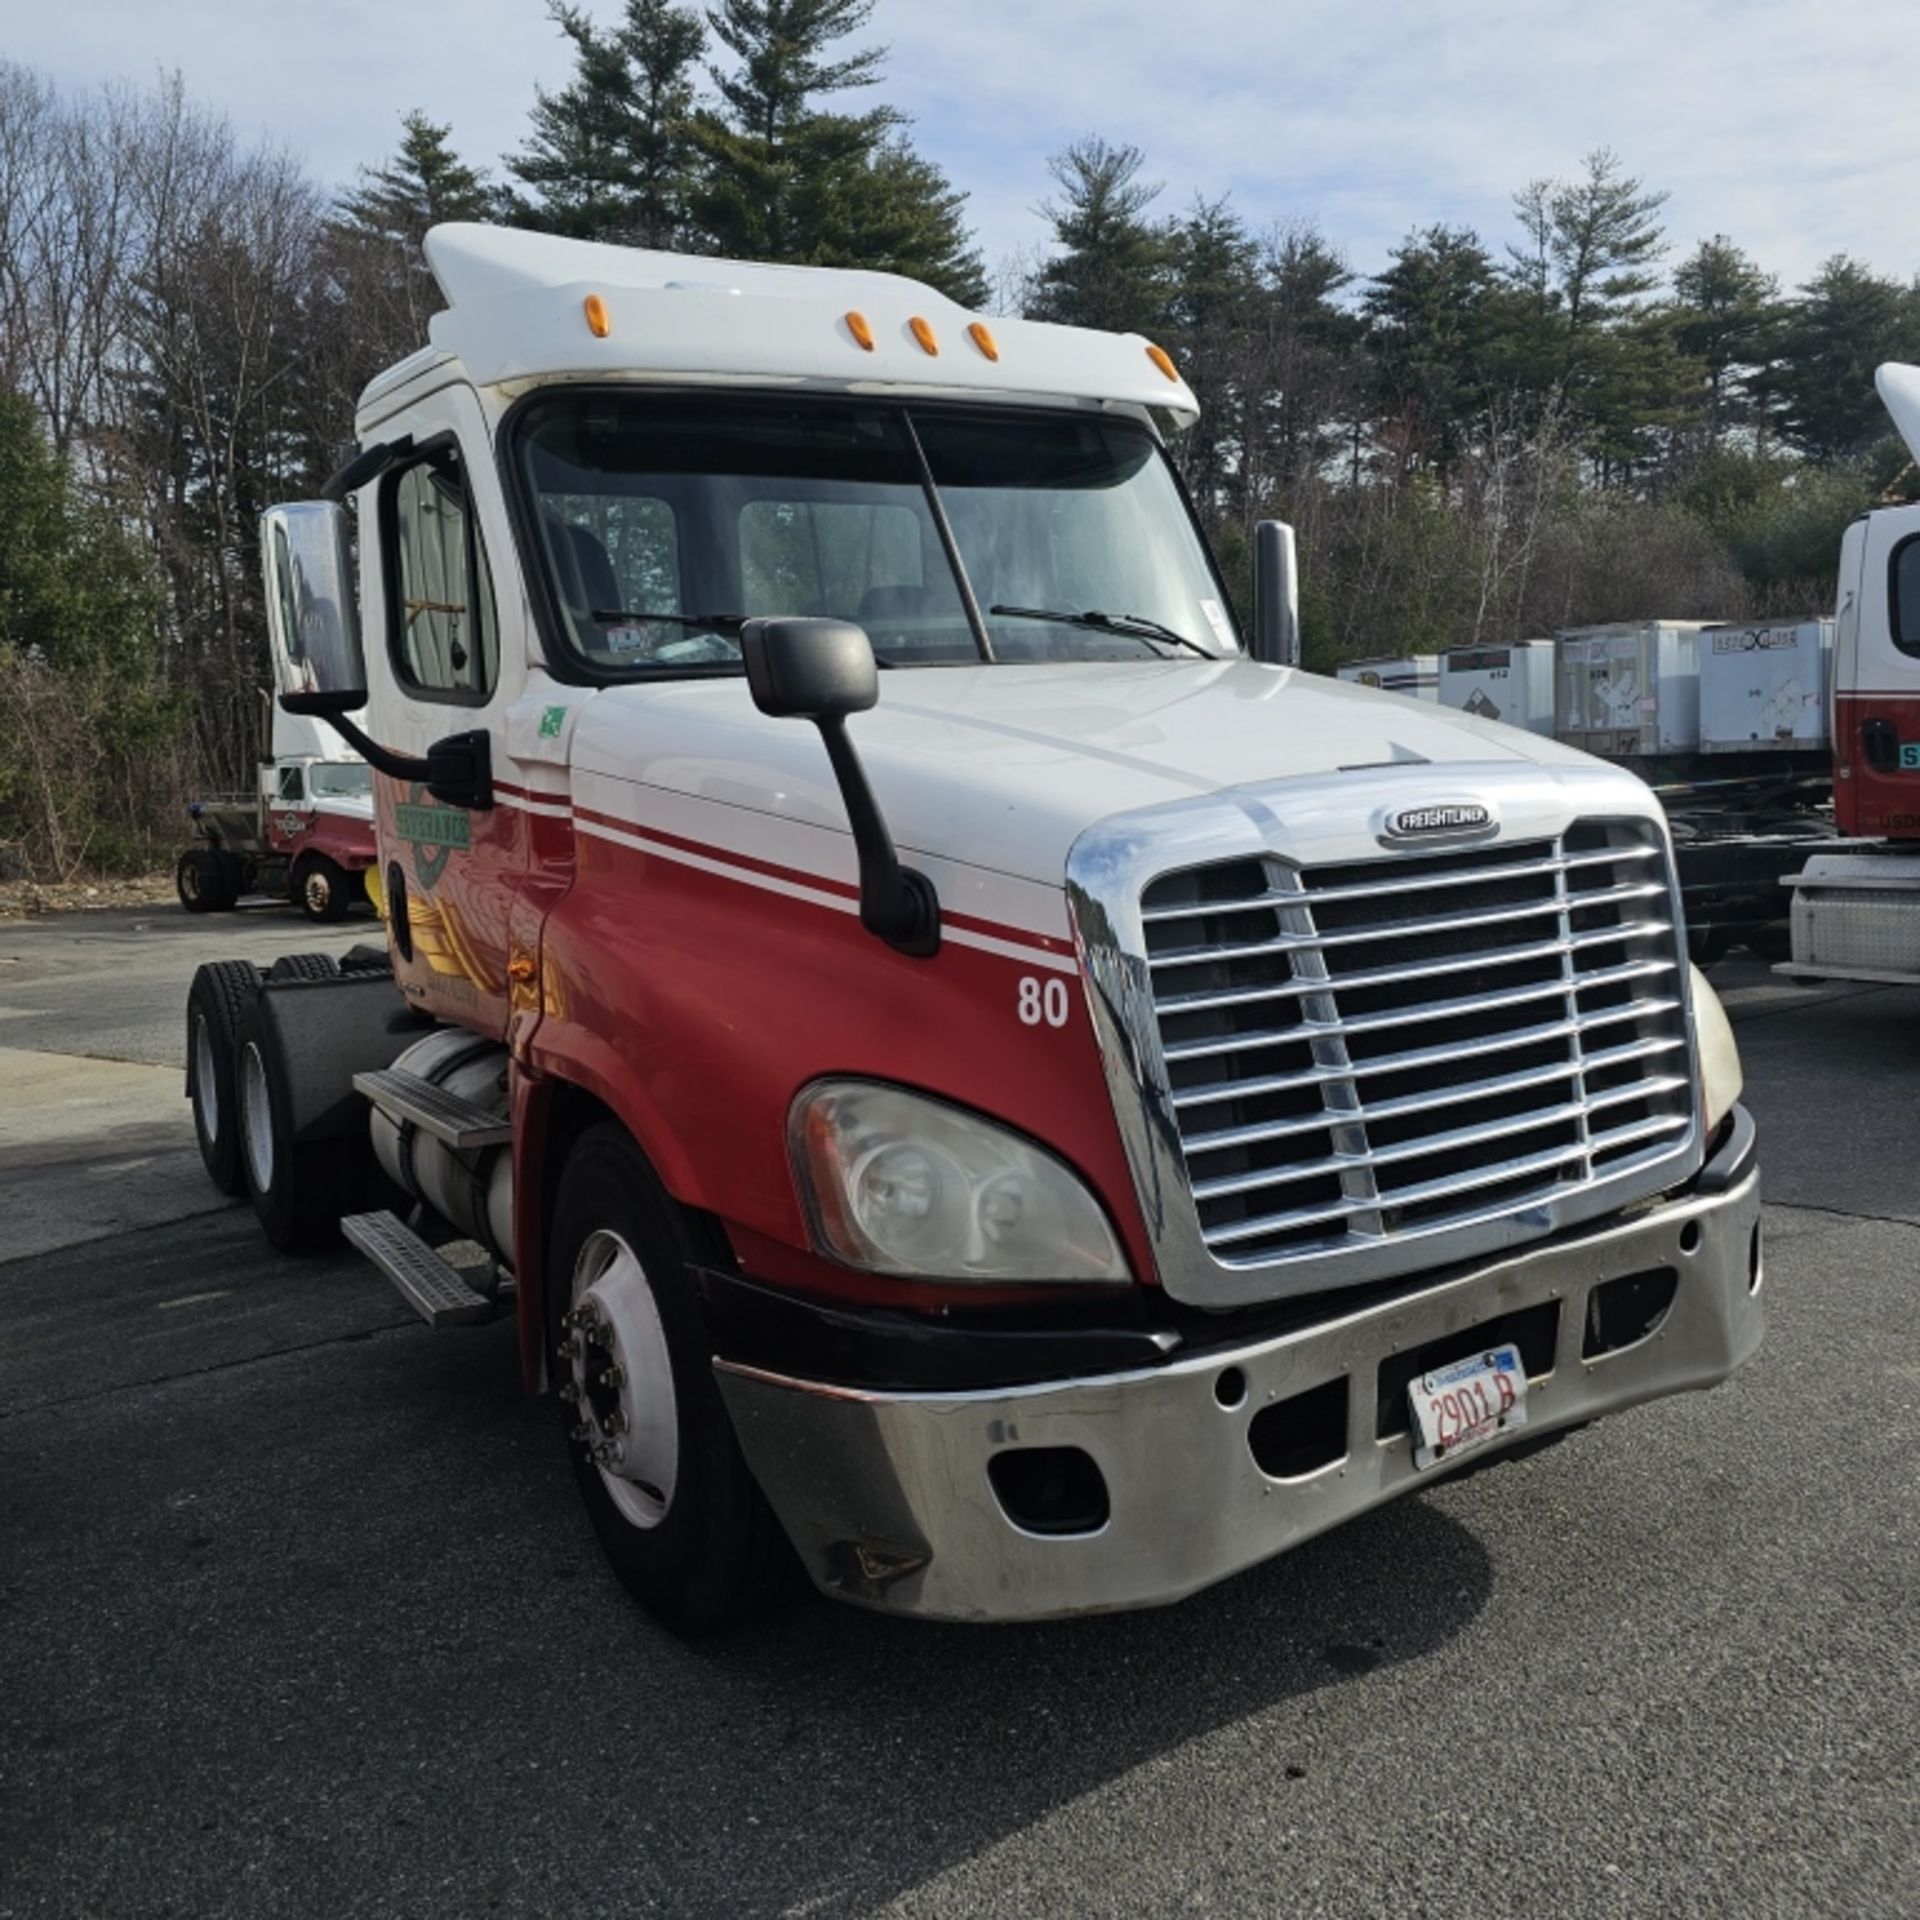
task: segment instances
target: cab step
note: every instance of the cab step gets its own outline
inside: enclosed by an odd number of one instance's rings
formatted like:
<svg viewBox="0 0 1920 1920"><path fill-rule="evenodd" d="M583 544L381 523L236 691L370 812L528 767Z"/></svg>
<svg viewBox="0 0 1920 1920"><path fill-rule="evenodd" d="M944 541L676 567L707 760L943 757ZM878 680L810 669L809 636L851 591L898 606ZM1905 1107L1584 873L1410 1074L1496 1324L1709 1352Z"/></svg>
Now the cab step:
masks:
<svg viewBox="0 0 1920 1920"><path fill-rule="evenodd" d="M353 1088L396 1121L408 1122L457 1151L507 1144L513 1135L508 1118L453 1094L415 1074L390 1068L354 1074Z"/></svg>
<svg viewBox="0 0 1920 1920"><path fill-rule="evenodd" d="M345 1216L340 1222L343 1235L384 1274L431 1327L472 1324L496 1317L496 1302L471 1288L464 1276L389 1210Z"/></svg>

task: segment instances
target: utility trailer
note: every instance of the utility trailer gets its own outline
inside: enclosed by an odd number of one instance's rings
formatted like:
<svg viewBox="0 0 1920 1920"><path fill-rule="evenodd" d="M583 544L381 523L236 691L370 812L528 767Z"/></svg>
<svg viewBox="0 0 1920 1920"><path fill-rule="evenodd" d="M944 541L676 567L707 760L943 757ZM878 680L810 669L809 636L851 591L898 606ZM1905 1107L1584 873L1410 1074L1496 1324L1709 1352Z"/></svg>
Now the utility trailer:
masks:
<svg viewBox="0 0 1920 1920"><path fill-rule="evenodd" d="M612 1567L648 1608L686 1633L737 1619L793 1564L835 1597L916 1617L1017 1620L1170 1602L1441 1475L1557 1439L1600 1416L1724 1379L1762 1338L1758 1172L1730 1026L1688 961L1668 827L1644 784L1556 743L1298 671L1290 535L1257 528L1255 608L1245 635L1167 458L1197 404L1168 355L1145 339L973 315L907 279L663 255L456 224L425 243L445 299L425 349L376 379L360 401L357 452L320 499L264 516L270 605L298 674L282 705L335 723L373 768L386 948L328 966L203 967L188 998L189 1088L206 1166L289 1252L346 1234L436 1329L513 1318L524 1385L557 1403L556 1434Z"/></svg>
<svg viewBox="0 0 1920 1920"><path fill-rule="evenodd" d="M376 858L371 769L331 728L313 717L290 713L272 702L254 789L251 794L193 801L188 808L197 839L176 860L176 889L182 905L190 914L229 910L250 894L292 900L310 920L337 921L366 896L365 879ZM276 685L283 692L292 682L292 665L284 655L283 627L275 622L272 648Z"/></svg>
<svg viewBox="0 0 1920 1920"><path fill-rule="evenodd" d="M1440 704L1485 720L1516 726L1534 734L1553 735L1555 715L1555 644L1551 638L1521 640L1501 645L1457 647L1438 655L1437 691Z"/></svg>

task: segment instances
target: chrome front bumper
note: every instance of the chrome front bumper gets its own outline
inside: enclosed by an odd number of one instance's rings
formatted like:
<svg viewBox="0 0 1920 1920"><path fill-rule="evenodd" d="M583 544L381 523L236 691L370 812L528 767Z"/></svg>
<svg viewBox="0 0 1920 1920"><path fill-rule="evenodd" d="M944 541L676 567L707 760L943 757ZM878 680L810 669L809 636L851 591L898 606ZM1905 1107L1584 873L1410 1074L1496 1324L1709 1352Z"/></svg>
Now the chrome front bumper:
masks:
<svg viewBox="0 0 1920 1920"><path fill-rule="evenodd" d="M1179 1599L1436 1477L1416 1471L1407 1433L1378 1438L1381 1361L1494 1320L1557 1301L1552 1367L1532 1377L1525 1440L1658 1397L1717 1384L1753 1353L1761 1341L1758 1174L1748 1165L1731 1184L1713 1177L1735 1153L1751 1153L1751 1122L1739 1115L1741 1136L1708 1166L1696 1191L1603 1229L1491 1263L1415 1294L1248 1345L1181 1357L1162 1367L976 1393L892 1393L825 1385L719 1360L717 1375L748 1461L817 1584L830 1594L892 1611L954 1620L1019 1620L1154 1605ZM1111 1511L1097 1530L1064 1536L1028 1532L1009 1519L987 1473L992 1456L1012 1447L1080 1448L1104 1476ZM1276 1478L1256 1464L1248 1430L1262 1409L1345 1378L1345 1452L1297 1478ZM1591 1289L1608 1280L1670 1266L1679 1275L1670 1309L1645 1339L1590 1360L1583 1354ZM1222 1406L1219 1383L1233 1369L1246 1385L1236 1405Z"/></svg>

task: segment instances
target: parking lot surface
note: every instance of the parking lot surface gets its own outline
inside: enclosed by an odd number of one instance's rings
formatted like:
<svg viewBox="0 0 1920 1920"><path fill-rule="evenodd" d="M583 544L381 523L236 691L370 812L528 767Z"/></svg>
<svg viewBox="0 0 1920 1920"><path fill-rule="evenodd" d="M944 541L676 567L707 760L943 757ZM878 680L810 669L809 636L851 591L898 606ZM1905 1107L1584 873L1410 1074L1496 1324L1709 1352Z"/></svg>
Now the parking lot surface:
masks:
<svg viewBox="0 0 1920 1920"><path fill-rule="evenodd" d="M570 1483L553 1408L521 1398L508 1326L429 1334L373 1272L346 1256L281 1259L203 1181L180 1088L181 1003L198 959L349 946L366 928L321 933L283 915L194 922L160 910L0 926L0 1764L0 1916L102 1914L1428 1914L1913 1916L1920 1900L1920 992L1795 988L1745 964L1722 969L1761 1126L1768 1213L1766 1348L1723 1389L1629 1412L1537 1457L1433 1488L1168 1611L1011 1630L919 1626L807 1600L727 1639L688 1647L659 1632L604 1571Z"/></svg>

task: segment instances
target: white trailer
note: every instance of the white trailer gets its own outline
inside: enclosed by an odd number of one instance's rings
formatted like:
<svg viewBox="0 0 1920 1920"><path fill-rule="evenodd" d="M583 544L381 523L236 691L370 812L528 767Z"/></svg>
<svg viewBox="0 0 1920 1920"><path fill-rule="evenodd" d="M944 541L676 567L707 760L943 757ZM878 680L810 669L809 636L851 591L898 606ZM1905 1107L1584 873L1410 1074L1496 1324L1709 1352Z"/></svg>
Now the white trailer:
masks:
<svg viewBox="0 0 1920 1920"><path fill-rule="evenodd" d="M1438 656L1430 652L1409 656L1371 658L1340 663L1336 670L1337 678L1384 691L1437 702L1439 682Z"/></svg>
<svg viewBox="0 0 1920 1920"><path fill-rule="evenodd" d="M1825 752L1830 744L1828 713L1834 622L1830 617L1754 625L1730 623L1705 627L1698 642L1700 751L1705 754L1749 754L1758 750Z"/></svg>
<svg viewBox="0 0 1920 1920"><path fill-rule="evenodd" d="M1550 638L1524 640L1505 645L1454 648L1439 656L1438 697L1441 704L1489 720L1510 724L1550 738L1554 727L1555 645Z"/></svg>
<svg viewBox="0 0 1920 1920"><path fill-rule="evenodd" d="M1698 638L1704 622L1647 620L1565 630L1556 636L1557 662L1554 733L1562 742L1605 757L1632 759L1699 751L1699 691Z"/></svg>

